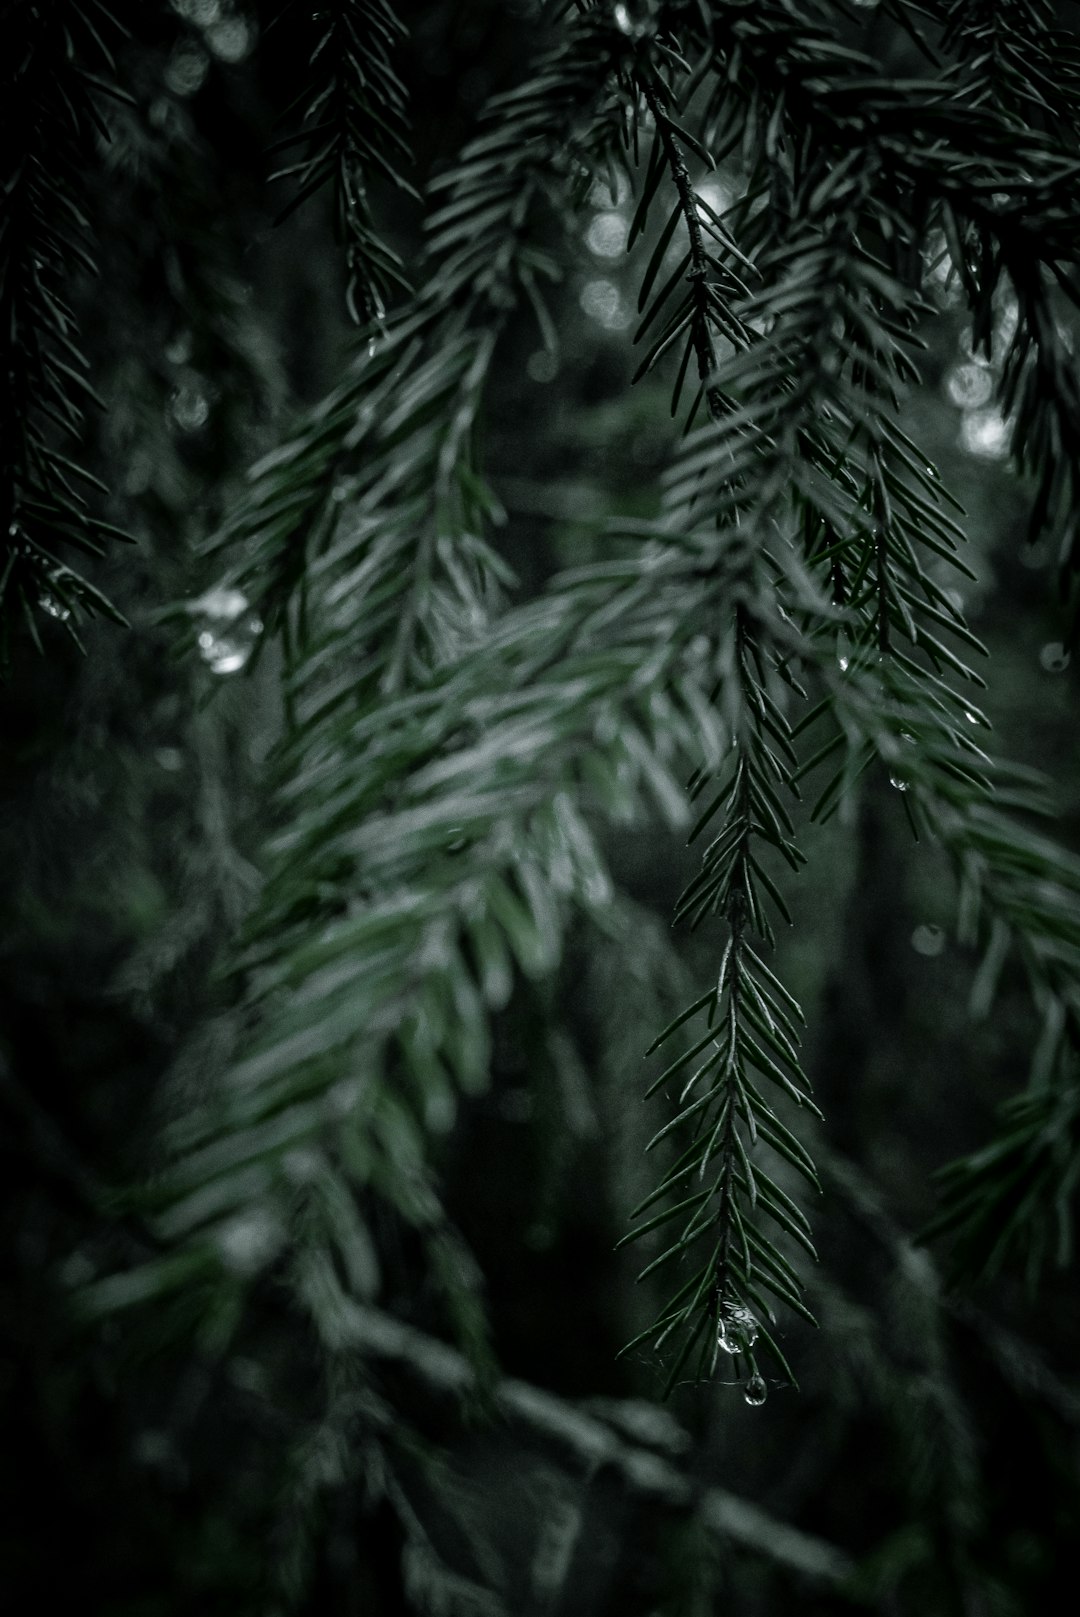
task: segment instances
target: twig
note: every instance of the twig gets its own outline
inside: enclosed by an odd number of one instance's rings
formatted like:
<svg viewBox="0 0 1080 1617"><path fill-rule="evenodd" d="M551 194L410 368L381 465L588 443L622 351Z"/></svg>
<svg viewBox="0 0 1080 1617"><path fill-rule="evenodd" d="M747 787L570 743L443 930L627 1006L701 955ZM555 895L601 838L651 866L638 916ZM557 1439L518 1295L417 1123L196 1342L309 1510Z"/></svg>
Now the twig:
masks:
<svg viewBox="0 0 1080 1617"><path fill-rule="evenodd" d="M616 1470L627 1487L676 1508L692 1508L706 1527L736 1545L803 1577L835 1587L846 1584L854 1572L854 1562L840 1549L822 1539L786 1525L752 1503L718 1487L701 1489L693 1480L653 1451L626 1442L604 1422L539 1388L510 1378L497 1382L491 1395L494 1408L504 1417L523 1426L577 1466L590 1471L602 1466ZM430 1389L449 1397L465 1397L476 1389L476 1377L466 1358L455 1349L375 1309L348 1301L344 1328L351 1346L370 1358L401 1366L421 1377Z"/></svg>
<svg viewBox="0 0 1080 1617"><path fill-rule="evenodd" d="M704 243L696 198L682 149L652 87L644 81L642 91L654 119L678 195L689 242L691 267L687 279L693 284L694 312L691 322L691 338L695 351L698 373L711 419L720 420L725 412L720 390L708 379L716 373L717 360L709 324L706 285L709 269L708 255Z"/></svg>

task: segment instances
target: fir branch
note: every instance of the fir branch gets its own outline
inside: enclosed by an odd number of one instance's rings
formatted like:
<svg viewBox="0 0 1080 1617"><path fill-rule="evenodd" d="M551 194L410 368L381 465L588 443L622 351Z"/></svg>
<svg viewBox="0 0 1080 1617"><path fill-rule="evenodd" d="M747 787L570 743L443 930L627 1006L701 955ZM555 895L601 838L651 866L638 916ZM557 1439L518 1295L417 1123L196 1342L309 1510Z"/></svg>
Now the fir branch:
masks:
<svg viewBox="0 0 1080 1617"><path fill-rule="evenodd" d="M951 676L973 677L963 654L980 648L937 579L940 563L964 567L946 493L898 419L912 380L922 247L932 220L964 220L952 239L976 310L984 308L998 258L975 250L993 178L1011 174L1004 121L955 89L948 77L899 86L836 36L831 8L791 4L674 8L701 63L697 78L660 28L627 32L598 7L575 20L523 85L497 99L456 167L435 182L422 290L372 339L353 376L253 473L251 496L222 535L267 619L288 630L291 732L280 752L279 831L267 849L268 880L235 962L249 1036L244 1054L177 1136L156 1209L163 1226L198 1249L264 1182L273 1203L289 1154L317 1143L339 1171L422 1221L420 1129L438 1129L486 1079L491 1014L504 1002L514 975L551 972L571 914L602 912L607 879L585 813L626 814L646 792L673 825L686 817L677 771L692 768L702 830L722 816L679 911L694 922L721 914L727 938L718 984L676 1023L705 1018L659 1082L684 1085L656 1141L680 1135L683 1150L642 1205L643 1234L672 1223L679 1232L646 1270L693 1263L644 1337L678 1340L670 1381L698 1346L698 1374L726 1347L746 1363L757 1398L756 1342L791 1376L769 1323L774 1302L805 1316L796 1257L814 1252L790 1176L816 1183L810 1156L783 1108L810 1105L798 1055L798 1008L760 953L786 903L767 861L800 865L783 794L834 751L843 755L814 812L830 814L866 767L883 763L1028 957L1040 995L1064 1004L1074 945L1059 886L1048 896L1045 851L993 823L989 795L1005 786L1025 808L1031 794L983 755ZM645 100L655 128L634 221L640 235L658 195L671 207L642 284L643 331L657 321L644 371L685 340L711 419L674 454L658 520L617 526L612 560L563 575L535 607L492 612L503 570L485 534L498 509L484 487L473 443L488 373L510 310L527 300L547 331L539 280L557 268L534 234L550 207L568 223L580 174L597 172L617 130L636 149ZM1071 178L1046 139L1033 137L1021 242L1028 243L1039 203L1053 227L1041 261L1052 266L1075 249L1061 205ZM748 190L723 220L703 216L686 155L724 157L740 135ZM803 662L841 728L803 764L789 710ZM678 271L653 292L667 243L680 225L688 243ZM701 81L706 91L697 134L674 115ZM949 167L964 152L964 186Z"/></svg>
<svg viewBox="0 0 1080 1617"><path fill-rule="evenodd" d="M973 817L989 785L984 756L972 739L943 674L976 677L940 633L981 649L933 575L940 559L957 563L962 534L940 509L941 493L931 470L897 425L901 390L918 375L906 350L921 303L904 280L905 258L894 255L895 267L872 258L860 244L869 239L902 243L911 228L888 199L904 163L920 167L924 180L939 161L915 143L880 146L860 132L843 162L835 161L830 115L842 122L851 63L840 56L832 105L801 111L802 167L784 174L784 204L765 211L749 248L764 286L733 312L763 334L717 367L698 340L699 369L707 376L716 431L690 464L695 478L682 483L683 496L712 508L719 523L751 520L756 532L775 520L781 552L801 528L811 566L828 561L823 583L855 629L854 654L899 662L916 710L885 720L880 695L874 698L874 721L860 735L817 807L830 812L872 755L885 759L902 791L916 790L903 767L904 742L919 749L919 770L934 772L932 828L962 866L985 871ZM1026 938L1038 992L1060 992L1064 973L1041 967L1061 932L1053 908L1015 890L1003 864L990 883L1008 914L1008 935ZM776 121L787 121L803 92L771 39L773 58L757 67L776 99L771 123L744 132L744 151L761 141L757 162L771 165L770 185L777 184ZM727 896L744 842L737 814L714 844L726 876L713 886L702 875L683 898L682 912L698 917ZM957 122L986 163L1000 136L990 117L980 122L958 107ZM670 1304L656 1327L661 1338L700 1309L704 1290L692 1286ZM679 154L664 137L663 111L654 96L650 102L684 212L690 184ZM728 1262L732 1195L727 1179L716 1187L721 1235L714 1261ZM927 677L898 646L901 640L928 659L939 690L921 704L912 694ZM800 585L802 621L810 628L829 614ZM986 838L1005 865L1019 832ZM683 1240L702 1231L701 1198L691 1202ZM830 51L805 37L800 46L818 69ZM733 1111L715 1125L729 1150L733 1144ZM896 92L864 84L871 110ZM789 563L774 575L782 596L795 577ZM1062 389L1031 383L1041 406ZM728 914L733 947L737 947L742 916ZM1049 178L1055 160L1044 148L1037 156ZM684 1195L685 1163L672 1185ZM683 1114L698 1123L696 1105ZM1059 426L1057 443L1071 441Z"/></svg>
<svg viewBox="0 0 1080 1617"><path fill-rule="evenodd" d="M756 1356L767 1350L787 1379L795 1379L765 1319L774 1322L770 1299L810 1318L799 1294L801 1283L777 1237L814 1255L806 1219L780 1181L790 1166L816 1186L811 1160L760 1087L763 1079L797 1107L811 1106L798 1056L799 1009L750 943L751 932L772 947L771 909L787 916L782 896L762 860L763 849L779 854L796 871L801 862L778 790L792 784L794 761L778 670L799 640L792 624L778 617L772 603L773 571L757 525L717 532L714 508L677 464L668 492L671 526L683 534L692 525L711 564L700 572L698 611L725 626L719 638L713 701L719 696L732 744L716 783L709 768L697 770L692 794L708 801L693 830L695 836L720 815L720 826L676 912L696 924L710 914L723 915L727 933L716 989L687 1013L706 1017L689 1051L670 1064L651 1090L678 1080L680 1092L668 1091L673 1113L652 1144L678 1132L677 1163L638 1211L662 1204L629 1240L674 1220L678 1235L642 1272L686 1259L703 1244L706 1260L679 1284L653 1324L634 1341L654 1337L657 1347L676 1336L666 1387L671 1388L696 1347L696 1375L713 1373L721 1349L745 1365L748 1398L765 1396ZM710 426L687 444L687 459L697 468L720 433ZM762 1166L764 1153L775 1155L780 1167ZM702 1186L687 1200L688 1187Z"/></svg>
<svg viewBox="0 0 1080 1617"><path fill-rule="evenodd" d="M661 107L655 86L645 83L643 93L656 125L658 135L678 196L680 208L689 243L689 269L687 277L693 309L689 324L689 341L694 350L699 380L711 419L718 419L724 410L724 401L713 379L717 366L717 358L711 332L712 306L708 285L710 266L704 243L698 210L699 204L692 187L686 161L671 121Z"/></svg>
<svg viewBox="0 0 1080 1617"><path fill-rule="evenodd" d="M100 481L64 451L81 440L85 409L100 403L90 383L67 290L73 272L94 273L92 230L78 199L79 177L89 151L109 135L96 104L102 92L118 96L113 59L97 27L116 33L116 21L97 1L40 6L20 0L5 12L5 52L8 69L1 92L0 144L6 165L0 190L0 366L6 381L0 395L0 610L4 639L19 617L38 646L41 619L59 620L75 638L78 616L100 614L126 621L98 589L63 558L70 547L95 557L123 533L94 512L88 490L107 493Z"/></svg>
<svg viewBox="0 0 1080 1617"><path fill-rule="evenodd" d="M912 823L944 848L952 864L959 892L960 941L986 948L973 993L975 1013L987 1014L1006 955L1015 949L1045 1032L1036 1046L1028 1090L1002 1107L1000 1133L985 1148L943 1170L944 1204L926 1234L956 1232L955 1272L969 1277L994 1270L1019 1248L1026 1252L1031 1277L1052 1254L1060 1264L1069 1260L1076 1181L1076 1055L1080 1040L1080 863L1054 843L1023 826L1016 815L1049 812L1042 781L988 757L973 737L986 721L942 679L930 686L924 671L905 658L868 666L865 652L843 671L822 660L821 672L832 688L832 706L846 734L847 758L817 802L819 815L832 812L855 771L873 757L881 762L912 811Z"/></svg>
<svg viewBox="0 0 1080 1617"><path fill-rule="evenodd" d="M1054 7L1045 0L948 0L936 8L944 25L941 50L953 57L974 105L992 108L1011 120L1021 139L1033 128L1075 148L1080 136L1080 57L1073 34L1058 27Z"/></svg>
<svg viewBox="0 0 1080 1617"><path fill-rule="evenodd" d="M382 320L395 297L412 290L399 255L382 240L375 226L368 198L368 186L376 175L401 192L419 199L414 187L402 176L401 165L409 160L407 96L391 62L406 33L389 0L328 0L319 11L299 2L287 7L279 21L301 33L315 32L309 51L308 81L289 112L300 111L300 129L276 143L279 152L300 145L304 154L271 176L291 181L295 194L278 216L281 221L326 186L332 187L335 235L345 249L347 272L346 302L352 319L359 325Z"/></svg>
<svg viewBox="0 0 1080 1617"><path fill-rule="evenodd" d="M495 1385L492 1395L497 1411L576 1471L590 1473L599 1465L611 1466L632 1491L645 1491L659 1505L678 1508L690 1502L695 1485L669 1462L652 1452L626 1442L609 1423L530 1384L505 1378ZM846 1586L854 1567L834 1547L809 1534L778 1524L763 1510L727 1490L710 1488L697 1500L696 1509L709 1530L750 1553L825 1586ZM347 1311L348 1342L353 1351L375 1362L394 1366L407 1375L419 1378L429 1390L457 1403L475 1385L475 1372L465 1358L448 1346L373 1308L350 1302Z"/></svg>
<svg viewBox="0 0 1080 1617"><path fill-rule="evenodd" d="M251 596L270 631L282 629L291 661L309 640L311 578L317 576L331 608L323 633L351 621L364 659L346 678L387 679L394 690L458 647L488 616L508 576L482 535L500 510L473 464L472 435L496 342L516 304L532 305L546 334L550 324L540 286L560 273L534 236L552 205L566 224L575 214L566 192L580 162L598 163L610 144L618 100L609 82L612 41L589 17L565 29L522 86L495 97L456 165L431 181L421 288L381 330L373 329L350 380L319 404L283 446L251 470L251 492L208 546L238 556L231 573ZM382 604L374 658L371 621L348 604L362 585L364 599ZM401 589L407 593L404 609L387 599ZM333 663L341 671L343 646L336 642ZM320 665L312 655L304 678Z"/></svg>
<svg viewBox="0 0 1080 1617"><path fill-rule="evenodd" d="M354 1183L370 1183L408 1219L426 1221L430 1201L415 1191L424 1160L417 1127L448 1128L460 1093L474 1094L488 1082L490 1015L507 1001L515 968L527 977L551 973L572 911L602 918L611 887L582 807L620 818L649 802L678 824L689 818L677 771L716 746L694 634L701 628L681 613L690 558L673 546L663 553L627 557L624 585L613 603L610 567L575 570L535 605L507 612L485 649L469 648L417 692L357 712L338 703L298 730L281 760L287 820L269 850L273 868L236 960L250 1030L230 1070L180 1125L148 1209L159 1232L209 1263L257 1190L272 1210L288 1183L291 1156L318 1145Z"/></svg>

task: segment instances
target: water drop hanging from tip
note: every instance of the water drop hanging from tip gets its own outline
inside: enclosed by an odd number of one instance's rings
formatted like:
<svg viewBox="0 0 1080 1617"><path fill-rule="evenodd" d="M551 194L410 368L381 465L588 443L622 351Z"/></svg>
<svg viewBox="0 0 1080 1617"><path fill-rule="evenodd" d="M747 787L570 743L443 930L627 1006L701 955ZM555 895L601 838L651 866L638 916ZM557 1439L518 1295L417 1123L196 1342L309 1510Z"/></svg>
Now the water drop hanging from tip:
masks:
<svg viewBox="0 0 1080 1617"><path fill-rule="evenodd" d="M1061 672L1068 668L1070 661L1070 653L1062 642L1050 642L1043 646L1039 655L1040 664L1045 671L1053 673Z"/></svg>
<svg viewBox="0 0 1080 1617"><path fill-rule="evenodd" d="M239 589L218 585L193 602L191 610L202 621L196 639L200 655L214 674L227 675L239 672L250 660L263 627L261 619L251 611L248 599Z"/></svg>
<svg viewBox="0 0 1080 1617"><path fill-rule="evenodd" d="M756 1372L746 1384L744 1392L744 1400L750 1407L760 1407L767 1399L767 1386L763 1377Z"/></svg>
<svg viewBox="0 0 1080 1617"><path fill-rule="evenodd" d="M911 935L911 946L920 955L931 958L941 955L946 945L946 935L944 929L938 925L925 923L916 926Z"/></svg>

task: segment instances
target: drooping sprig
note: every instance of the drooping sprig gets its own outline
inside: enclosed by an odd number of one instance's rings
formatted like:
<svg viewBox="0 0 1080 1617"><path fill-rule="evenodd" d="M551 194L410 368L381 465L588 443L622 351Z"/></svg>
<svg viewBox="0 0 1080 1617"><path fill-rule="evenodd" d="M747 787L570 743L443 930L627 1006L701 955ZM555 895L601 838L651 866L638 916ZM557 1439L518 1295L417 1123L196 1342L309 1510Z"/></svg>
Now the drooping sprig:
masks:
<svg viewBox="0 0 1080 1617"><path fill-rule="evenodd" d="M40 646L40 624L51 618L73 633L79 616L102 613L121 623L125 620L100 591L70 563L72 552L100 556L110 540L127 537L94 508L109 491L77 458L87 407L100 407L79 342L71 287L76 276L95 275L91 226L82 205L80 177L97 144L110 138L98 104L104 96L119 96L110 44L118 35L117 23L100 0L67 0L47 7L17 0L4 11L4 70L0 93L0 377L0 658L6 661L6 636L18 620Z"/></svg>
<svg viewBox="0 0 1080 1617"><path fill-rule="evenodd" d="M787 1243L815 1258L808 1220L784 1180L791 1172L818 1188L810 1154L781 1116L786 1105L818 1111L810 1099L799 1055L801 1010L762 956L775 942L770 911L791 918L767 863L769 849L797 870L802 862L782 797L795 765L788 722L775 690L770 690L750 613L741 605L736 609L725 681L737 718L720 781L702 770L694 793L707 801L692 834L713 828L700 871L680 899L675 916L696 925L712 914L723 918L727 934L715 988L694 1003L656 1040L653 1051L687 1025L693 1041L651 1084L649 1094L664 1090L674 1114L654 1136L653 1147L673 1135L679 1155L634 1215L640 1217L661 1204L627 1239L635 1239L673 1223L675 1239L642 1270L642 1278L663 1266L691 1264L691 1275L675 1288L657 1320L630 1345L652 1337L657 1347L676 1337L666 1382L670 1391L695 1348L697 1375L713 1373L720 1351L738 1357L745 1371L747 1401L760 1403L766 1394L756 1355L766 1348L790 1381L795 1379L773 1332L773 1301L812 1321Z"/></svg>
<svg viewBox="0 0 1080 1617"><path fill-rule="evenodd" d="M301 152L272 177L289 180L293 195L278 217L286 217L327 186L332 192L335 235L344 248L347 268L346 298L350 316L359 325L384 318L394 299L411 288L401 257L379 231L369 198L369 188L377 179L419 200L416 190L401 170L410 161L407 94L394 66L394 55L406 32L389 0L328 0L320 9L293 3L282 15L279 25L310 36L306 83L285 117L298 116L299 128L278 141L277 150L286 155Z"/></svg>

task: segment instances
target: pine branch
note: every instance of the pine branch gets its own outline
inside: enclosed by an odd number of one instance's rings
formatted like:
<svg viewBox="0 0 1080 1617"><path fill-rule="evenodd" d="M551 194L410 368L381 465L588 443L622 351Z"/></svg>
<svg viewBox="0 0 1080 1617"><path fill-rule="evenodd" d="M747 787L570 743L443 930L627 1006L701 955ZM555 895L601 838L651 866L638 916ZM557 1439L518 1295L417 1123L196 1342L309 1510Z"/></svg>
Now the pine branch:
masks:
<svg viewBox="0 0 1080 1617"><path fill-rule="evenodd" d="M744 330L760 332L717 365L704 320L694 323L694 293L678 306L655 346L664 348L670 332L688 328L717 430L706 439L682 486L683 497L711 509L718 523L777 524L781 551L801 529L806 558L824 592L787 603L811 632L834 642L823 595L830 593L854 639L853 650L839 652L843 666L874 655L909 678L906 717L894 685L873 694L870 729L852 724L835 689L830 700L850 732L845 761L820 798L815 812L830 812L875 755L885 760L901 790L916 790L903 767L905 744L919 751L919 769L935 772L933 831L967 868L973 858L975 806L991 790L985 759L966 726L984 721L961 703L943 676L978 679L941 634L982 651L933 573L942 560L958 565L962 533L942 509L936 476L896 422L903 389L918 377L908 350L923 304L910 286L912 223L895 199L898 175L916 176L948 195L956 180L942 176L938 150L923 146L925 135L878 144L865 129L876 113L896 127L896 85L862 81L857 122L847 108L852 61L787 7L788 41L749 39L741 18L738 43L774 104L768 125L742 126L744 152L757 150L749 170L766 174L774 202L740 238L763 285L729 310ZM1013 826L988 837L998 866L997 896L1033 958L1041 992L1058 992L1064 975L1037 966L1061 935L1055 907L1014 889L1004 866L1020 835ZM686 167L655 94L649 101L689 233L691 278L700 280L700 236ZM697 917L727 897L728 861L737 861L744 848L737 814L718 840L722 881L710 886L707 870L688 891L682 910ZM974 117L963 104L948 110L973 147L972 166L1004 162L1001 128L992 115ZM1050 384L1036 373L1042 355L1053 351L1044 316L1029 389L1040 408L1063 391L1060 362ZM691 1287L675 1299L657 1326L685 1325L701 1306L704 1289ZM727 1262L732 1215L729 1181L713 1187L720 1208L718 1261ZM685 1212L684 1241L704 1229L701 1192L663 1215ZM781 156L778 132L791 118L800 132L799 161ZM1034 157L1051 188L1058 183L1052 151L1036 137ZM826 80L813 83L814 107L793 58L798 50ZM685 1196L688 1165L681 1158L670 1188ZM774 574L782 597L795 576L790 562ZM1059 419L1055 448L1070 441L1067 413ZM747 80L728 75L725 84L739 101ZM723 102L715 101L710 114L723 139ZM847 150L837 157L839 126L848 125ZM880 242L886 260L871 256L862 243ZM724 1144L732 1146L731 1120L721 1118ZM955 255L965 266L979 261L973 249ZM728 915L734 945L742 918ZM795 784L794 762L777 773ZM724 1345L723 1307L716 1318Z"/></svg>
<svg viewBox="0 0 1080 1617"><path fill-rule="evenodd" d="M70 547L95 557L123 533L94 513L88 489L107 494L102 484L65 451L80 442L86 406L100 404L89 379L66 289L74 273L94 274L92 230L77 198L87 151L110 137L96 105L102 92L120 97L114 78L114 62L97 26L114 35L118 24L96 0L39 6L20 0L5 15L5 52L9 66L1 92L0 146L6 165L0 190L0 362L6 382L0 394L0 613L5 638L19 617L39 648L41 618L57 619L77 640L75 624L81 614L103 614L122 624L125 619L98 590L63 558Z"/></svg>
<svg viewBox="0 0 1080 1617"><path fill-rule="evenodd" d="M380 238L368 200L368 185L376 176L419 201L414 187L403 177L400 165L409 161L407 96L391 62L406 33L389 0L329 0L318 12L299 2L287 7L279 21L302 35L312 33L306 86L289 112L300 110L300 129L276 143L280 152L299 145L304 153L271 177L290 180L295 194L278 216L282 220L325 187L332 188L335 235L345 249L347 272L346 300L351 318L360 325L383 320L393 299L411 289L400 256Z"/></svg>
<svg viewBox="0 0 1080 1617"><path fill-rule="evenodd" d="M728 281L732 277L706 251L699 212L701 204L693 189L685 157L673 124L661 106L655 85L645 82L643 94L657 129L657 137L678 195L678 204L689 242L688 252L689 312L676 325L668 321L639 372L639 376L645 374L661 353L676 340L685 324L689 328L688 339L695 355L700 386L711 419L717 420L725 413L726 402L715 380L717 357L712 328L718 317L715 291L710 288L710 270L715 267ZM651 283L651 276L643 284L639 308L647 301ZM643 332L663 298L663 291L643 321ZM730 331L734 322L729 318L725 325ZM672 414L677 409L678 397L676 393Z"/></svg>
<svg viewBox="0 0 1080 1617"><path fill-rule="evenodd" d="M679 1234L642 1272L687 1259L702 1242L710 1255L674 1292L655 1323L636 1339L678 1340L666 1379L669 1390L696 1347L696 1374L713 1373L719 1348L746 1363L748 1400L761 1402L766 1386L757 1366L757 1352L767 1349L789 1380L794 1376L765 1320L774 1320L769 1297L810 1319L799 1294L801 1283L776 1235L815 1256L804 1214L760 1158L767 1152L817 1186L810 1157L758 1086L763 1078L799 1107L811 1106L799 1060L797 1024L802 1014L749 941L752 932L769 948L774 944L770 909L788 918L782 895L762 860L770 849L797 871L801 861L779 792L791 785L795 766L780 671L799 643L794 625L775 613L775 570L758 525L719 527L707 476L724 423L690 439L669 480L667 519L685 546L693 530L700 557L694 618L721 624L709 700L719 701L731 742L717 782L710 767L696 771L692 795L707 801L692 834L696 835L720 815L720 828L675 913L697 924L711 913L723 916L728 934L715 991L698 1000L658 1041L704 1011L705 1027L652 1085L650 1093L678 1079L681 1092L653 1145L676 1131L682 1148L674 1166L638 1212L660 1206L629 1240L674 1221Z"/></svg>
<svg viewBox="0 0 1080 1617"><path fill-rule="evenodd" d="M997 5L988 0L950 0L935 7L944 28L940 48L955 59L972 102L1009 118L1022 138L1033 128L1048 134L1056 143L1076 147L1080 134L1080 57L1073 34L1058 27L1054 7L1045 0L1005 0Z"/></svg>
<svg viewBox="0 0 1080 1617"><path fill-rule="evenodd" d="M572 911L602 920L611 887L584 813L626 817L650 798L667 820L685 824L689 813L677 778L692 757L715 756L719 739L704 689L697 624L683 613L692 558L673 546L662 554L628 554L614 601L611 564L568 574L543 601L506 613L484 651L469 649L421 691L360 713L332 708L322 722L299 730L282 762L287 822L271 846L272 872L236 960L248 1029L234 1062L172 1134L171 1153L146 1206L156 1231L213 1270L253 1201L276 1229L296 1153L318 1148L351 1183L369 1184L412 1222L430 1219L421 1131L448 1128L460 1094L473 1095L488 1082L490 1015L507 1001L515 968L528 977L551 973ZM103 1292L101 1306L138 1296L157 1282L136 1273ZM251 1257L256 1270L278 1256L277 1239Z"/></svg>
<svg viewBox="0 0 1080 1617"><path fill-rule="evenodd" d="M1080 1042L1080 861L1022 824L1015 815L1048 813L1042 781L991 759L974 741L972 731L985 723L962 695L904 658L883 669L853 660L843 671L823 661L820 670L832 688L831 704L845 733L846 759L818 799L817 814L831 813L856 772L876 758L912 808L912 824L946 849L960 892L959 936L971 946L985 940L985 955L973 989L973 1010L987 1014L1007 955L1014 949L1027 977L1034 1007L1045 1027L1033 1060L1030 1089L1002 1107L1000 1134L987 1147L941 1171L945 1203L926 1234L956 1231L955 1274L991 1273L1020 1247L1025 1251L1032 1278L1052 1253L1060 1264L1069 1261L1078 1162L1076 1052Z"/></svg>
<svg viewBox="0 0 1080 1617"><path fill-rule="evenodd" d="M257 1188L273 1205L289 1155L316 1146L345 1179L374 1186L408 1218L425 1219L423 1130L438 1131L486 1080L490 1023L514 978L553 970L571 914L602 915L608 886L588 815L624 816L648 793L672 825L687 817L677 774L688 769L713 839L678 911L694 923L720 914L727 936L718 983L665 1033L705 1016L661 1080L685 1084L656 1140L679 1134L683 1151L642 1206L644 1234L672 1223L680 1233L647 1267L690 1266L645 1338L678 1340L669 1384L696 1350L699 1375L726 1349L745 1363L753 1402L764 1394L756 1343L793 1379L770 1327L774 1302L806 1316L795 1257L814 1251L790 1175L817 1183L806 1147L760 1085L810 1107L798 1054L799 1010L761 955L786 904L768 860L800 864L783 795L828 757L841 757L813 812L828 816L867 768L882 764L1024 952L1042 1003L1066 1004L1075 943L1064 913L1070 883L1047 885L1048 854L994 819L993 791L1032 806L1026 783L987 760L973 735L984 723L951 680L977 680L964 655L981 649L939 581L941 564L965 569L946 491L898 419L915 367L925 236L943 220L979 319L999 260L973 245L994 209L990 180L1014 174L1007 121L940 77L900 86L837 37L831 7L769 4L665 8L687 28L685 41L594 8L569 23L527 82L497 99L458 164L434 183L423 286L362 354L354 376L253 472L251 495L219 539L268 622L286 634L291 729L278 758L280 830L267 849L268 882L234 961L248 1037L242 1057L175 1137L155 1213L174 1238L207 1251ZM617 150L638 152L648 114L654 127L631 234L646 232L658 196L664 217L641 288L647 371L682 345L677 397L692 358L709 419L674 455L657 520L615 525L607 562L562 575L533 607L501 608L505 572L486 535L499 510L484 486L474 443L487 377L512 308L528 302L548 332L538 279L558 272L537 234L550 209L570 225L577 187ZM1029 244L1039 207L1052 228L1040 260L1051 266L1075 250L1062 203L1071 180L1048 139L1033 135L1020 243ZM726 157L740 137L747 189L723 219L703 206L689 163ZM793 726L799 663L824 694L821 707ZM839 728L803 762L800 737L825 711ZM674 231L687 239L677 270L654 290ZM949 165L964 152L964 187Z"/></svg>
<svg viewBox="0 0 1080 1617"><path fill-rule="evenodd" d="M590 1472L600 1465L613 1467L630 1490L648 1494L660 1507L683 1508L695 1497L693 1482L657 1454L625 1442L610 1424L531 1385L508 1379L496 1383L492 1396L496 1411L576 1470ZM709 1530L751 1554L826 1586L844 1586L854 1569L838 1550L818 1538L777 1522L759 1507L723 1489L708 1489L697 1497L696 1510ZM456 1403L475 1386L475 1374L467 1360L451 1348L374 1309L351 1302L346 1313L349 1347L376 1363L392 1365L408 1376L417 1377L428 1390Z"/></svg>
<svg viewBox="0 0 1080 1617"><path fill-rule="evenodd" d="M489 367L500 335L517 304L533 307L546 337L551 326L540 285L560 272L534 238L552 206L566 227L576 211L567 191L580 163L598 164L609 147L618 103L608 85L611 39L587 17L564 30L523 85L492 100L477 136L466 145L457 164L431 182L422 285L415 297L371 336L350 380L319 405L284 445L251 470L251 492L209 547L238 558L231 574L251 597L269 631L283 630L290 659L309 649L305 679L320 667L316 646L309 647L310 581L317 578L330 610L318 630L334 639L333 661L354 690L359 678L397 690L479 632L509 576L482 535L501 512L473 464L472 439ZM349 669L339 631L349 621L365 660ZM357 596L381 608L374 623L353 604Z"/></svg>

